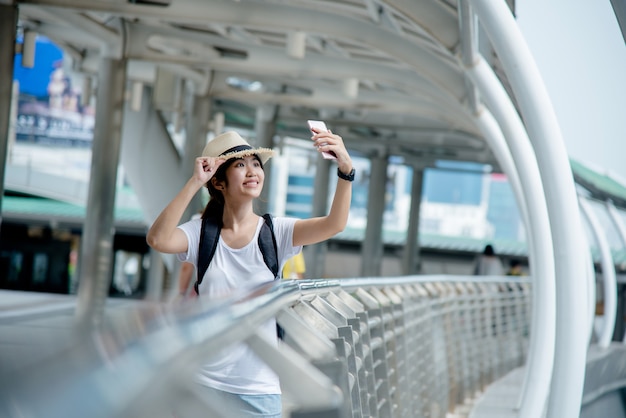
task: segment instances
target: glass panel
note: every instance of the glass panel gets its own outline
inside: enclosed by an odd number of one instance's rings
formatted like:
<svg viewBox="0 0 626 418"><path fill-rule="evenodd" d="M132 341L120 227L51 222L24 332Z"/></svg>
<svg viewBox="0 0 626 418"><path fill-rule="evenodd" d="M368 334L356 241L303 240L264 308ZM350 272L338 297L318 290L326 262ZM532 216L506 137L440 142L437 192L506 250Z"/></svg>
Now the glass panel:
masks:
<svg viewBox="0 0 626 418"><path fill-rule="evenodd" d="M16 284L19 282L20 272L22 271L23 261L23 255L21 252L13 251L2 251L0 254L0 273L4 278L4 282L8 284L11 283Z"/></svg>
<svg viewBox="0 0 626 418"><path fill-rule="evenodd" d="M35 253L33 256L33 261L32 284L44 284L46 281L48 270L48 255L45 253Z"/></svg>
<svg viewBox="0 0 626 418"><path fill-rule="evenodd" d="M115 254L115 267L112 285L113 289L118 293L129 296L135 293L138 289L140 282L142 270L142 254L119 250Z"/></svg>

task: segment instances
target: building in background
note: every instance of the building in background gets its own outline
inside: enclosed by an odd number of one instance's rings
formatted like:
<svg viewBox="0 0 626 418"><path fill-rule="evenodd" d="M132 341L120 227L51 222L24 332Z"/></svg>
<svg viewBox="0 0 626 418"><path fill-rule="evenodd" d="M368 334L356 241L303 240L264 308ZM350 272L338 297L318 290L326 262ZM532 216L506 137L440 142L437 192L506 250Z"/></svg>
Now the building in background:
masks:
<svg viewBox="0 0 626 418"><path fill-rule="evenodd" d="M29 143L63 145L77 147L91 147L95 117L95 107L82 97L83 78L73 74L68 70L63 51L46 37L38 36L36 42L36 56L34 68L24 68L21 64L21 54L15 55L14 72L14 80L19 91L17 102L17 116L14 129L15 137L10 139Z"/></svg>

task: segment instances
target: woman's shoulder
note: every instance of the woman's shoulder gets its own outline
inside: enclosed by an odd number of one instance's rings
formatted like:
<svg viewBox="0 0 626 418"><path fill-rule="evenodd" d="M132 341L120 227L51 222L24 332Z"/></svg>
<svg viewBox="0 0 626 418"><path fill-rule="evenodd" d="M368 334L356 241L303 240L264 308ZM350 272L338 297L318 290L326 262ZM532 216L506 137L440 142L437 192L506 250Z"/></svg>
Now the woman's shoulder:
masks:
<svg viewBox="0 0 626 418"><path fill-rule="evenodd" d="M284 216L273 216L272 214L272 222L274 226L275 227L279 227L293 226L299 219L294 217Z"/></svg>

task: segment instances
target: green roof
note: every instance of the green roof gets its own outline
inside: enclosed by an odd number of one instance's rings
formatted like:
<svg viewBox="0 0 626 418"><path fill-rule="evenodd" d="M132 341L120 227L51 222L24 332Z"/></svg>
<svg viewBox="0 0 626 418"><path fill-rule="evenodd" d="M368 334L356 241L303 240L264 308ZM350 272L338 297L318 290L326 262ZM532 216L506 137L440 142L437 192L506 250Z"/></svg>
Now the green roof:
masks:
<svg viewBox="0 0 626 418"><path fill-rule="evenodd" d="M85 208L81 206L69 203L44 198L34 197L8 196L4 195L2 203L2 209L3 213L10 212L33 215L63 216L70 217L84 217L85 213Z"/></svg>
<svg viewBox="0 0 626 418"><path fill-rule="evenodd" d="M511 256L527 256L527 247L526 242L498 239L479 239L468 237L450 236L419 233L419 245L424 248L476 253L482 252L486 244L492 244L499 254ZM406 231L383 230L383 242L388 245L396 245L401 246L406 244ZM365 236L365 228L352 228L348 227L334 238L341 240L362 242Z"/></svg>
<svg viewBox="0 0 626 418"><path fill-rule="evenodd" d="M86 212L85 206L39 197L35 197L15 196L5 195L2 202L2 211L3 215L10 214L18 214L22 217L26 216L50 218L79 219L84 219ZM143 213L140 208L126 207L115 207L114 217L115 221L141 224L145 224Z"/></svg>
<svg viewBox="0 0 626 418"><path fill-rule="evenodd" d="M602 174L590 168L575 160L569 160L576 183L588 190L594 198L601 200L611 199L618 207L626 207L626 187L616 180L605 174Z"/></svg>

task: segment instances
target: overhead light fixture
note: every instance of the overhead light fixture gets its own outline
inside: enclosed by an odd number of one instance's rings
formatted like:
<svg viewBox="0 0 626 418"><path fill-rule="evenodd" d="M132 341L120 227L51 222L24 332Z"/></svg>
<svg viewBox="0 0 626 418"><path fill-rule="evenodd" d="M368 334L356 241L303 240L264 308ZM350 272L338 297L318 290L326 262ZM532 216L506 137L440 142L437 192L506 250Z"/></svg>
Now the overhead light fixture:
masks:
<svg viewBox="0 0 626 418"><path fill-rule="evenodd" d="M358 95L359 84L359 80L356 78L348 78L343 81L343 92L347 97L352 98L356 98Z"/></svg>
<svg viewBox="0 0 626 418"><path fill-rule="evenodd" d="M303 59L305 55L306 47L306 32L297 31L295 32L289 32L287 35L287 55L293 58L299 59Z"/></svg>
<svg viewBox="0 0 626 418"><path fill-rule="evenodd" d="M213 131L213 134L217 136L218 135L222 133L224 128L225 122L225 114L222 112L217 112L214 116L212 120L209 124L209 129Z"/></svg>
<svg viewBox="0 0 626 418"><path fill-rule="evenodd" d="M262 82L255 80L251 80L238 77L228 77L226 81L228 86L236 89L251 92L259 92L263 90L264 86Z"/></svg>

